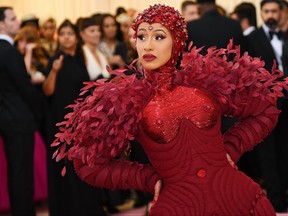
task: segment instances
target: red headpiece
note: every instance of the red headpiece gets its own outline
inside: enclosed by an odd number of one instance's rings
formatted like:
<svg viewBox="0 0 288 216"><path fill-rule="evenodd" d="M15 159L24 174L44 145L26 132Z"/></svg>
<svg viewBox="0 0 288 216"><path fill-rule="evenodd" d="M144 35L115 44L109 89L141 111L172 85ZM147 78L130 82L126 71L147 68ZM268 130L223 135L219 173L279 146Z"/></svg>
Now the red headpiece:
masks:
<svg viewBox="0 0 288 216"><path fill-rule="evenodd" d="M156 4L152 6L151 6L138 15L132 27L136 32L138 27L142 22L146 22L150 24L156 23L160 23L168 29L169 29L171 34L172 34L174 44L173 45L173 55L171 59L171 64L175 64L178 58L185 48L185 43L187 39L186 23L181 15L178 10L177 10L172 7L161 4Z"/></svg>

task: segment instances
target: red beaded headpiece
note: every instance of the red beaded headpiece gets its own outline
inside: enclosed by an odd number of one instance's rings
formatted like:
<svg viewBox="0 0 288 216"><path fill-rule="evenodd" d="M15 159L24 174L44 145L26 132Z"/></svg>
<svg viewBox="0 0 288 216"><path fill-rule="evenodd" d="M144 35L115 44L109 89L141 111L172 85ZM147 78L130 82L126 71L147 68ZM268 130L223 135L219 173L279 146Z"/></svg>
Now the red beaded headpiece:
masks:
<svg viewBox="0 0 288 216"><path fill-rule="evenodd" d="M138 27L142 22L146 22L150 24L156 23L160 23L168 29L169 29L173 37L173 55L171 59L171 64L175 64L178 58L185 48L185 43L188 37L187 34L186 27L186 23L181 15L178 10L177 10L172 7L161 4L156 4L152 6L151 6L138 15L132 27L135 31L136 33Z"/></svg>

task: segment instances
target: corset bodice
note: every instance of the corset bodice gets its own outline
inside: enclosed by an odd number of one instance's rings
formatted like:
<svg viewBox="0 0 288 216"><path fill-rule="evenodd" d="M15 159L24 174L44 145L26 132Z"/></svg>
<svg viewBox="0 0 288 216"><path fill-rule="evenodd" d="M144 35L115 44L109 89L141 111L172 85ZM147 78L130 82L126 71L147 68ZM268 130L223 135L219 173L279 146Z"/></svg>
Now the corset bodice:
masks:
<svg viewBox="0 0 288 216"><path fill-rule="evenodd" d="M167 143L172 140L176 136L179 131L179 126L182 119L187 119L193 123L198 128L203 128L203 129L212 127L215 123L220 111L216 101L215 101L205 92L196 88L190 88L182 86L175 86L172 88L159 90L145 108L143 114L141 125L144 130L154 141Z"/></svg>

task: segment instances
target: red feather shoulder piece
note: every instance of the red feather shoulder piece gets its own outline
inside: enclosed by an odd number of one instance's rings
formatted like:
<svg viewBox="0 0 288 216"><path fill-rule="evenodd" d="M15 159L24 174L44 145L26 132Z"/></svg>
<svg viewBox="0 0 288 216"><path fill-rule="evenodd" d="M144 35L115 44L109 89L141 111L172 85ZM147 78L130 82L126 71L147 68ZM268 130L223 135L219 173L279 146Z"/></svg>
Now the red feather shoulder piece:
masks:
<svg viewBox="0 0 288 216"><path fill-rule="evenodd" d="M181 63L181 70L176 73L176 78L175 82L181 85L196 86L204 89L213 94L220 103L224 115L229 115L230 110L233 109L234 116L237 115L237 109L249 101L249 98L253 98L257 97L262 100L266 100L275 105L277 98L283 96L282 92L283 88L287 89L288 80L283 78L283 72L276 69L276 65L274 62L274 65L271 72L270 72L263 68L265 62L258 58L252 58L246 51L241 57L239 46L233 46L233 40L231 40L226 49L217 49L214 47L208 48L208 53L204 56L200 54L201 48L197 49L196 47L191 48L193 44L190 44L189 48L189 52L184 53Z"/></svg>
<svg viewBox="0 0 288 216"><path fill-rule="evenodd" d="M109 157L114 157L128 149L129 149L129 140L133 140L137 129L137 124L140 120L142 111L149 98L153 95L153 89L150 83L143 79L137 79L135 75L127 76L120 70L112 72L116 77L109 81L104 79L93 82L87 82L80 95L83 95L90 91L92 93L84 99L76 99L75 104L68 106L74 109L64 117L66 120L58 124L60 132L56 134L56 138L50 146L59 146L52 157L58 161L65 157L71 160L74 158L81 158L83 162L92 167L96 159L102 156Z"/></svg>

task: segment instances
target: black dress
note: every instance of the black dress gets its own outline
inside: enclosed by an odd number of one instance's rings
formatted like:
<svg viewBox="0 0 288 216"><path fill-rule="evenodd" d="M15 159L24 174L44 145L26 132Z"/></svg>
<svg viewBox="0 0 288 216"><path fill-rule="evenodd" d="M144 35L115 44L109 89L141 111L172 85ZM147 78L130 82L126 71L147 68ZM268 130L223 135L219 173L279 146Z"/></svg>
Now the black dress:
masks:
<svg viewBox="0 0 288 216"><path fill-rule="evenodd" d="M80 90L83 86L83 82L90 81L89 76L84 61L81 55L72 56L64 53L58 53L50 61L47 68L47 77L51 69L54 60L58 58L60 54L64 55L64 58L62 67L58 73L55 86L55 92L48 98L50 123L48 141L48 169L49 203L50 216L69 215L105 215L101 205L101 190L84 183L78 177L75 173L73 166L67 161L66 164L67 171L64 177L61 176L61 170L64 164L63 161L57 163L52 159L52 155L55 150L54 148L50 147L50 143L54 140L54 136L58 131L55 125L57 123L63 121L65 114L72 110L65 108L67 105L71 104L78 98Z"/></svg>

